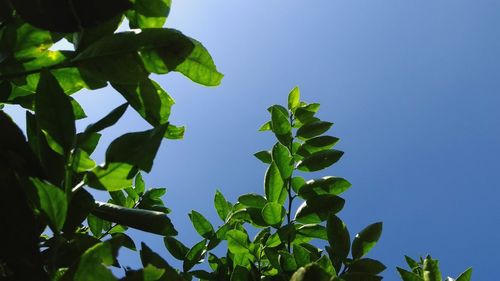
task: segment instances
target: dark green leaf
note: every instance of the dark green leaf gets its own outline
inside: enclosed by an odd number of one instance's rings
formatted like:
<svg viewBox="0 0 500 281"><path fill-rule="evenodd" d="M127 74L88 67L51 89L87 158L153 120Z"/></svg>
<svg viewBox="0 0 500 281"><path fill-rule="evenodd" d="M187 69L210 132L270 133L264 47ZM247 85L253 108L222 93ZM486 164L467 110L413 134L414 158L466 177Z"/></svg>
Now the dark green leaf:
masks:
<svg viewBox="0 0 500 281"><path fill-rule="evenodd" d="M335 150L331 149L333 150L328 150L317 152L309 156L304 158L303 160L299 162L297 168L302 171L309 171L309 172L321 170L330 166L337 162L343 155L342 151Z"/></svg>
<svg viewBox="0 0 500 281"><path fill-rule="evenodd" d="M109 146L106 152L106 163L125 163L136 166L144 171L148 172L152 169L153 162L167 128L166 124L153 129L141 132L129 133L121 136L113 141ZM125 150L128 153L124 153Z"/></svg>
<svg viewBox="0 0 500 281"><path fill-rule="evenodd" d="M44 133L51 148L58 153L62 155L68 155L74 146L76 140L75 136L76 132L75 123L75 119L72 105L70 99L64 92L54 77L47 71L42 71L35 98L36 119L40 128Z"/></svg>
<svg viewBox="0 0 500 281"><path fill-rule="evenodd" d="M87 218L88 225L90 229L90 230L95 237L100 237L102 233L103 227L103 220L91 214L89 214Z"/></svg>
<svg viewBox="0 0 500 281"><path fill-rule="evenodd" d="M373 259L367 258L362 258L364 259L355 260L351 265L349 268L349 272L361 272L376 275L380 273L386 269L386 266L379 261Z"/></svg>
<svg viewBox="0 0 500 281"><path fill-rule="evenodd" d="M56 32L61 32L65 33L72 32L76 32L86 28L98 25L111 18L121 13L131 7L131 3L126 0L108 0L104 2L96 0L80 1L69 2L63 1L44 1L42 2L34 0L17 0L12 3L18 14L27 22L40 28Z"/></svg>
<svg viewBox="0 0 500 281"><path fill-rule="evenodd" d="M266 205L267 201L263 196L256 194L251 193L253 194L245 194L239 197L238 200L240 203L246 206L261 209Z"/></svg>
<svg viewBox="0 0 500 281"><path fill-rule="evenodd" d="M239 265L235 267L231 275L230 281L248 281L252 280L252 275L251 277L250 272L244 267Z"/></svg>
<svg viewBox="0 0 500 281"><path fill-rule="evenodd" d="M298 234L308 237L316 238L324 240L328 240L327 234L327 230L324 226L317 224L307 224L309 225L304 225L299 227L297 231L298 231Z"/></svg>
<svg viewBox="0 0 500 281"><path fill-rule="evenodd" d="M272 106L271 109L271 121L272 129L279 141L284 145L288 145L291 140L291 125L286 114L276 106Z"/></svg>
<svg viewBox="0 0 500 281"><path fill-rule="evenodd" d="M154 252L145 244L141 243L142 248L140 252L140 255L143 266L145 267L150 264L158 268L164 269L165 271L160 281L184 281L185 279L181 277L179 273L166 262L161 256Z"/></svg>
<svg viewBox="0 0 500 281"><path fill-rule="evenodd" d="M272 156L271 151L263 150L264 151L260 151L254 154L255 157L264 163L269 164L272 162Z"/></svg>
<svg viewBox="0 0 500 281"><path fill-rule="evenodd" d="M77 147L85 151L88 155L92 154L95 149L96 148L101 136L101 134L95 133L88 133L90 134L84 133L80 133L75 137L77 137L76 146Z"/></svg>
<svg viewBox="0 0 500 281"><path fill-rule="evenodd" d="M184 260L185 257L189 250L186 246L176 239L172 237L164 237L164 243L167 249L173 257L179 260Z"/></svg>
<svg viewBox="0 0 500 281"><path fill-rule="evenodd" d="M304 267L299 268L292 276L290 280L291 281L329 281L331 276L321 267L317 264L316 263L313 263L309 264Z"/></svg>
<svg viewBox="0 0 500 281"><path fill-rule="evenodd" d="M162 89L160 85L154 81L149 79L139 81L135 84L112 84L113 87L124 96L133 108L148 122L153 126L161 125L167 123L170 115L172 105L175 103L168 93Z"/></svg>
<svg viewBox="0 0 500 281"><path fill-rule="evenodd" d="M95 245L86 251L81 257L78 264L77 271L75 272L74 279L76 281L96 280L109 281L113 281L117 280L113 275L111 271L105 266L109 266L113 264L115 260L115 256L113 247L110 242L102 242Z"/></svg>
<svg viewBox="0 0 500 281"><path fill-rule="evenodd" d="M102 219L124 225L144 231L165 236L173 236L177 235L177 232L169 219L165 214L161 212L139 209L131 209L108 203L97 202L92 213L92 214Z"/></svg>
<svg viewBox="0 0 500 281"><path fill-rule="evenodd" d="M289 178L292 174L293 170L293 163L294 165L293 159L287 147L280 143L276 143L273 148L272 153L272 158L278 169L283 180L285 180Z"/></svg>
<svg viewBox="0 0 500 281"><path fill-rule="evenodd" d="M199 42L185 36L178 31L171 29L149 28L143 30L139 33L127 32L118 33L105 37L91 45L72 60L90 71L100 71L100 75L110 81L125 84L138 81L146 77L148 72L163 74L173 71L177 71L183 74L195 82L209 86L215 86L219 84L223 76L217 71L212 59L206 49ZM136 67L141 63L135 60L140 50L140 57L146 69L134 71L140 77L130 77L131 69L124 69L130 73L116 73L125 70L119 68L118 62L126 60L134 60L129 64ZM116 66L103 69L103 67L110 64Z"/></svg>
<svg viewBox="0 0 500 281"><path fill-rule="evenodd" d="M344 222L336 216L332 214L328 217L327 222L327 233L329 244L332 250L334 263L337 265L341 262L348 256L350 248L350 236L347 228Z"/></svg>
<svg viewBox="0 0 500 281"><path fill-rule="evenodd" d="M310 180L303 184L298 193L302 198L307 199L314 197L318 195L327 194L336 195L340 194L351 187L351 184L346 180L342 178L336 177L328 176L318 179L314 180Z"/></svg>
<svg viewBox="0 0 500 281"><path fill-rule="evenodd" d="M123 115L128 107L128 103L125 103L114 109L108 114L104 117L95 123L91 124L85 129L85 133L88 134L92 133L96 133L115 124Z"/></svg>
<svg viewBox="0 0 500 281"><path fill-rule="evenodd" d="M455 280L458 281L469 281L471 280L472 272L472 268L468 268L467 270L460 274L460 276Z"/></svg>
<svg viewBox="0 0 500 281"><path fill-rule="evenodd" d="M135 0L134 3L133 8L126 13L127 17L129 21L129 25L131 29L140 28L159 28L163 26L169 13L171 5L171 0Z"/></svg>
<svg viewBox="0 0 500 281"><path fill-rule="evenodd" d="M330 136L320 136L308 140L300 146L301 147L297 150L297 154L306 157L316 152L317 152L329 149L335 145L339 140L338 138Z"/></svg>
<svg viewBox="0 0 500 281"><path fill-rule="evenodd" d="M347 281L381 281L382 279L382 277L374 275L367 273L363 273L353 272L351 273L347 273L340 276L341 279Z"/></svg>
<svg viewBox="0 0 500 281"><path fill-rule="evenodd" d="M278 202L282 193L284 189L284 182L277 166L273 161L266 172L264 186L265 184L265 191L268 202Z"/></svg>
<svg viewBox="0 0 500 281"><path fill-rule="evenodd" d="M401 268L397 267L397 270L400 276L403 281L425 281L421 277L416 274L412 272L407 271Z"/></svg>
<svg viewBox="0 0 500 281"><path fill-rule="evenodd" d="M325 221L330 213L334 214L340 211L344 207L345 200L337 196L333 195L319 195L308 200L301 205L298 209L295 216L295 220L302 223L319 223Z"/></svg>
<svg viewBox="0 0 500 281"><path fill-rule="evenodd" d="M205 239L204 239L193 246L186 254L183 265L183 269L185 272L189 271L192 267L198 263L204 254L206 250L206 244L207 240Z"/></svg>
<svg viewBox="0 0 500 281"><path fill-rule="evenodd" d="M203 237L209 239L215 234L213 227L209 221L201 214L193 210L189 215L189 217L196 231Z"/></svg>
<svg viewBox="0 0 500 281"><path fill-rule="evenodd" d="M322 121L316 121L314 122L308 123L299 128L296 133L297 137L305 139L309 139L320 135L329 130L333 124L334 123Z"/></svg>
<svg viewBox="0 0 500 281"><path fill-rule="evenodd" d="M280 204L275 202L270 202L266 204L262 210L262 216L265 222L270 225L274 225L281 224L284 218L286 211L284 207Z"/></svg>
<svg viewBox="0 0 500 281"><path fill-rule="evenodd" d="M214 199L214 205L218 215L221 219L221 220L225 221L232 208L231 204L227 201L226 200L223 195L219 190L216 190L215 196Z"/></svg>
<svg viewBox="0 0 500 281"><path fill-rule="evenodd" d="M54 232L59 232L63 228L66 217L68 204L67 205L66 194L62 190L48 182L46 182L36 178L31 178L31 182L35 185L40 203L40 207L42 211L46 214L50 221L50 225Z"/></svg>
<svg viewBox="0 0 500 281"><path fill-rule="evenodd" d="M294 114L296 118L296 120L300 122L300 124L305 124L315 119L314 114L319 110L320 106L321 105L317 103L314 103L310 104L302 104L297 108L295 110Z"/></svg>
<svg viewBox="0 0 500 281"><path fill-rule="evenodd" d="M368 253L375 245L378 241L381 235L382 231L382 226L383 226L382 222L378 222L368 226L355 236L352 245L352 255L354 259L358 259L362 257Z"/></svg>

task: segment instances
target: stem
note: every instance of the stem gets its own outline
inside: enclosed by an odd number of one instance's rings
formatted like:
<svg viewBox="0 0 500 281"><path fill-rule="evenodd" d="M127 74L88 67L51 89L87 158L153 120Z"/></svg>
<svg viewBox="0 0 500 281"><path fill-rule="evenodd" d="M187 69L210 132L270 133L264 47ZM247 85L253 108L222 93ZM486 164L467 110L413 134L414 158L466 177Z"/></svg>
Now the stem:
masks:
<svg viewBox="0 0 500 281"><path fill-rule="evenodd" d="M291 219L291 215L293 200L294 198L292 194L292 185L293 169L292 172L286 183L286 187L288 194L288 199L287 220L287 224L290 225L292 220ZM288 148L292 157L292 161L293 159L293 139L294 141L293 134L288 147ZM291 240L290 236L288 236L287 247L289 253L291 253ZM290 113L290 124L293 129L294 122L294 118L293 113Z"/></svg>
<svg viewBox="0 0 500 281"><path fill-rule="evenodd" d="M72 157L70 152L69 152L66 158L66 162L64 168L64 190L66 194L67 198L68 206L72 197L72 163L73 157Z"/></svg>
<svg viewBox="0 0 500 281"><path fill-rule="evenodd" d="M0 80L7 80L19 77L41 72L43 69L50 70L62 68L70 67L74 66L69 61L65 61L58 64L55 64L51 66L35 69L22 72L14 73L10 73L2 75L0 75Z"/></svg>

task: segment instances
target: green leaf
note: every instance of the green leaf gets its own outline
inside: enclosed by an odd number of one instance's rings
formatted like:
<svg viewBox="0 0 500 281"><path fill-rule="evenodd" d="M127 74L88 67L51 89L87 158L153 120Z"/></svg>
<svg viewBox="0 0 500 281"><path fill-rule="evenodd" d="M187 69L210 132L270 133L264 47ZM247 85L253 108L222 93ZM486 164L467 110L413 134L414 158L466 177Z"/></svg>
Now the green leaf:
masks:
<svg viewBox="0 0 500 281"><path fill-rule="evenodd" d="M294 244L293 247L293 255L295 259L296 263L297 266L300 267L304 266L311 262L311 257L309 251L300 245Z"/></svg>
<svg viewBox="0 0 500 281"><path fill-rule="evenodd" d="M87 116L80 104L74 99L70 97L70 101L72 106L74 115L76 120L78 120L86 118Z"/></svg>
<svg viewBox="0 0 500 281"><path fill-rule="evenodd" d="M300 191L300 190L305 183L305 180L301 177L294 177L291 179L291 183L293 191L298 194Z"/></svg>
<svg viewBox="0 0 500 281"><path fill-rule="evenodd" d="M207 240L205 239L195 244L187 253L185 257L183 265L183 269L185 272L189 271L192 267L198 263L204 254L206 250L206 244Z"/></svg>
<svg viewBox="0 0 500 281"><path fill-rule="evenodd" d="M272 161L272 156L271 151L263 150L254 154L255 157L261 161L266 164L270 164Z"/></svg>
<svg viewBox="0 0 500 281"><path fill-rule="evenodd" d="M160 281L184 281L184 280L177 271L173 268L159 255L151 250L145 243L141 243L142 248L140 252L141 261L144 267L150 264L157 268L164 269L165 271Z"/></svg>
<svg viewBox="0 0 500 281"><path fill-rule="evenodd" d="M233 230L229 230L226 234L226 239L227 237L229 251L234 254L244 254L249 252L249 245L248 238L247 234L242 231L235 229L231 229Z"/></svg>
<svg viewBox="0 0 500 281"><path fill-rule="evenodd" d="M117 33L105 37L91 45L72 60L82 68L95 72L109 81L125 84L138 81L146 77L148 72L163 74L173 71L179 72L195 82L208 86L215 86L219 84L223 76L217 69L210 55L204 47L197 41L185 36L180 32L172 29L154 28L143 29L140 33L128 32ZM135 60L139 55L144 65L143 70L122 69L124 61L129 60L131 66L137 67L141 63ZM137 77L131 77L132 72Z"/></svg>
<svg viewBox="0 0 500 281"><path fill-rule="evenodd" d="M189 250L186 246L176 239L172 237L164 237L164 243L167 249L173 257L179 260L184 260L185 257Z"/></svg>
<svg viewBox="0 0 500 281"><path fill-rule="evenodd" d="M69 97L64 92L52 74L47 71L42 71L35 98L35 105L36 117L39 127L44 133L48 143L53 150L62 155L68 155L75 144L76 138L75 118L72 105Z"/></svg>
<svg viewBox="0 0 500 281"><path fill-rule="evenodd" d="M251 276L249 271L244 267L239 265L237 265L234 269L231 275L230 281L248 281L252 280L252 276Z"/></svg>
<svg viewBox="0 0 500 281"><path fill-rule="evenodd" d="M291 133L291 125L286 114L276 106L271 106L271 121L272 129L278 139L281 143L288 146L292 138Z"/></svg>
<svg viewBox="0 0 500 281"><path fill-rule="evenodd" d="M73 170L78 173L89 171L90 171L96 167L96 163L90 158L87 152L81 149L75 149L73 153Z"/></svg>
<svg viewBox="0 0 500 281"><path fill-rule="evenodd" d="M425 281L421 277L416 274L412 272L407 271L401 268L397 267L397 270L400 276L403 281Z"/></svg>
<svg viewBox="0 0 500 281"><path fill-rule="evenodd" d="M327 235L329 243L333 253L333 260L336 265L342 262L348 256L350 248L350 236L347 228L345 224L341 219L336 216L332 214L328 217L327 222Z"/></svg>
<svg viewBox="0 0 500 281"><path fill-rule="evenodd" d="M232 208L231 204L225 199L222 193L218 190L217 189L215 194L214 201L214 205L218 215L221 219L221 220L225 221L229 214Z"/></svg>
<svg viewBox="0 0 500 281"><path fill-rule="evenodd" d="M260 126L258 131L268 131L272 130L272 128L271 121L269 121Z"/></svg>
<svg viewBox="0 0 500 281"><path fill-rule="evenodd" d="M142 28L158 28L163 27L170 10L171 4L171 0L134 0L133 8L127 11L126 15L129 21L129 25L131 29Z"/></svg>
<svg viewBox="0 0 500 281"><path fill-rule="evenodd" d="M294 87L291 91L288 96L288 108L289 110L293 110L300 105L300 91L298 87Z"/></svg>
<svg viewBox="0 0 500 281"><path fill-rule="evenodd" d="M284 218L286 211L284 207L280 204L275 202L270 202L266 204L262 210L262 216L265 222L270 225L276 225L281 224Z"/></svg>
<svg viewBox="0 0 500 281"><path fill-rule="evenodd" d="M314 115L319 109L321 105L317 103L313 103L311 104L300 105L297 109L296 107L294 114L296 118L296 121L300 122L299 126L315 120Z"/></svg>
<svg viewBox="0 0 500 281"><path fill-rule="evenodd" d="M317 152L329 149L335 145L339 140L338 138L330 136L320 136L308 140L302 144L298 150L297 149L297 154L306 157L316 152Z"/></svg>
<svg viewBox="0 0 500 281"><path fill-rule="evenodd" d="M302 223L319 223L325 221L330 213L334 214L340 211L343 207L345 203L345 200L337 196L333 195L320 195L305 201L298 209L295 215L295 220Z"/></svg>
<svg viewBox="0 0 500 281"><path fill-rule="evenodd" d="M142 195L144 193L145 189L145 183L142 177L141 173L138 173L135 178L135 185L134 187L137 194Z"/></svg>
<svg viewBox="0 0 500 281"><path fill-rule="evenodd" d="M328 257L326 256L322 256L321 258L316 261L316 263L322 267L328 274L335 276L337 275L335 268L333 267L332 263Z"/></svg>
<svg viewBox="0 0 500 281"><path fill-rule="evenodd" d="M471 280L472 272L472 268L468 268L467 270L460 274L460 276L455 280L458 281L469 281Z"/></svg>
<svg viewBox="0 0 500 281"><path fill-rule="evenodd" d="M303 139L309 139L320 135L329 130L333 124L334 123L322 121L316 121L314 122L308 123L299 128L296 133L296 136Z"/></svg>
<svg viewBox="0 0 500 281"><path fill-rule="evenodd" d="M355 260L351 265L349 268L349 272L361 272L376 275L380 273L386 269L386 266L379 261L373 259L367 258L362 258L364 259Z"/></svg>
<svg viewBox="0 0 500 281"><path fill-rule="evenodd" d="M210 239L215 233L213 227L209 221L201 214L193 210L189 215L189 217L196 231L204 238Z"/></svg>
<svg viewBox="0 0 500 281"><path fill-rule="evenodd" d="M368 226L355 236L352 245L352 255L354 259L358 259L362 257L368 253L375 245L378 241L381 235L383 226L382 222L378 222Z"/></svg>
<svg viewBox="0 0 500 281"><path fill-rule="evenodd" d="M42 211L46 214L50 221L50 225L54 232L60 232L63 226L66 219L68 204L66 198L66 194L62 190L48 182L42 181L36 178L30 178L31 182L35 185L40 202L40 207Z"/></svg>
<svg viewBox="0 0 500 281"><path fill-rule="evenodd" d="M22 19L36 27L56 32L66 33L73 32L77 32L83 29L98 25L123 12L131 7L131 2L124 0L110 0L103 2L96 0L90 0L82 2L78 1L74 2L58 1L45 1L41 2L34 0L17 0L12 3L16 11L22 18ZM100 12L93 12L98 8Z"/></svg>
<svg viewBox="0 0 500 281"><path fill-rule="evenodd" d="M171 112L171 107L175 102L161 86L153 80L146 79L137 82L136 84L119 84L113 83L112 85L117 91L121 93L130 104L143 118L153 126L161 125L167 123Z"/></svg>
<svg viewBox="0 0 500 281"><path fill-rule="evenodd" d="M111 112L101 119L95 123L91 124L85 129L85 133L88 134L92 133L96 133L113 125L122 117L126 110L128 106L128 103L124 103L111 111Z"/></svg>
<svg viewBox="0 0 500 281"><path fill-rule="evenodd" d="M342 178L338 177L327 176L319 179L311 180L307 181L306 183L302 185L298 193L302 198L307 199L314 197L318 195L328 194L333 195L338 195L342 193L351 187L351 184L346 180Z"/></svg>
<svg viewBox="0 0 500 281"><path fill-rule="evenodd" d="M324 169L332 165L338 161L342 156L344 152L336 150L330 149L332 150L328 150L317 152L305 158L298 163L297 168L302 171L306 171L310 172Z"/></svg>
<svg viewBox="0 0 500 281"><path fill-rule="evenodd" d="M245 194L241 196L238 198L238 202L246 206L261 209L266 205L267 201L263 196L257 194L251 193L253 194Z"/></svg>
<svg viewBox="0 0 500 281"><path fill-rule="evenodd" d="M174 236L178 234L174 227L169 218L162 212L140 209L134 209L122 207L114 204L99 202L96 201L92 214L102 219L117 223L118 224L124 225L144 231L165 236Z"/></svg>
<svg viewBox="0 0 500 281"><path fill-rule="evenodd" d="M167 128L167 125L160 125L162 126L145 131L125 134L114 140L109 146L106 152L106 163L125 163L136 166L141 169L147 172L151 171L153 162ZM125 150L128 153L124 153Z"/></svg>
<svg viewBox="0 0 500 281"><path fill-rule="evenodd" d="M282 178L276 163L272 162L267 171L266 172L264 186L265 184L265 191L268 202L278 202L280 196L284 189L284 182Z"/></svg>
<svg viewBox="0 0 500 281"><path fill-rule="evenodd" d="M275 162L278 169L283 180L285 180L289 178L292 174L294 168L293 165L294 164L293 159L287 147L280 143L276 143L273 148L272 153L272 158L274 162Z"/></svg>
<svg viewBox="0 0 500 281"><path fill-rule="evenodd" d="M429 256L428 256L424 259L423 266L423 277L424 281L441 281L442 277L439 268L438 260L434 260Z"/></svg>
<svg viewBox="0 0 500 281"><path fill-rule="evenodd" d="M165 134L165 138L174 140L181 139L184 137L185 127L181 126L177 126L170 124L168 124L167 130Z"/></svg>
<svg viewBox="0 0 500 281"><path fill-rule="evenodd" d="M87 173L87 184L92 187L105 190L112 191L120 190L132 186L132 181L137 171L132 165L124 163L109 163L103 167L99 166L95 167L91 172Z"/></svg>
<svg viewBox="0 0 500 281"><path fill-rule="evenodd" d="M105 267L113 264L115 260L114 250L111 243L107 242L101 242L86 250L79 260L77 269L74 276L74 281L100 280L105 281L113 281L118 280L113 276L112 271Z"/></svg>
<svg viewBox="0 0 500 281"><path fill-rule="evenodd" d="M87 218L88 225L90 230L95 237L100 237L102 233L103 227L104 225L103 220L91 214L89 214Z"/></svg>
<svg viewBox="0 0 500 281"><path fill-rule="evenodd" d="M286 272L294 272L296 269L297 271L297 265L295 259L293 255L285 251L279 251L279 262L282 269Z"/></svg>
<svg viewBox="0 0 500 281"><path fill-rule="evenodd" d="M291 281L329 281L331 276L321 267L317 264L316 263L313 263L309 264L304 267L299 268L292 276L290 280Z"/></svg>
<svg viewBox="0 0 500 281"><path fill-rule="evenodd" d="M298 234L303 235L307 237L316 238L324 240L328 240L327 234L327 230L324 226L317 224L306 224L308 225L303 225L298 228Z"/></svg>

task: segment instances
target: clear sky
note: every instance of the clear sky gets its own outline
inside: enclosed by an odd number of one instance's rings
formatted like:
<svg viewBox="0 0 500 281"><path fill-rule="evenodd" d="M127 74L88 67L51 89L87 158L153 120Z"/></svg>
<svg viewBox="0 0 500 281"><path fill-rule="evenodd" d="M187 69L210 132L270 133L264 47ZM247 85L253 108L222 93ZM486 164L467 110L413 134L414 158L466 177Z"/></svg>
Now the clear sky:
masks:
<svg viewBox="0 0 500 281"><path fill-rule="evenodd" d="M225 0L176 0L167 24L202 42L210 51L219 69L226 75L220 87L206 88L195 84L177 74L171 74L157 79L177 101L171 119L188 127L184 141L164 141L151 173L146 178L148 185L167 187L166 203L174 211L171 215L183 242L191 246L199 240L186 215L193 209L203 212L215 224L219 224L212 202L216 187L233 202L242 193L262 192L265 166L252 156L254 152L271 147L273 143L269 134L257 132L258 127L268 119L267 106L278 103L284 104L290 88L299 85L304 100L323 104L318 117L335 122L331 134L342 139L337 148L345 151L344 159L323 174L346 177L354 186L345 193L346 206L339 216L347 223L352 235L371 222L384 221L384 231L381 239L370 255L386 263L385 280L397 280L395 266L404 266L404 254L416 257L429 253L441 260L442 272L455 277L469 266L474 267L473 280L495 281L493 275L500 260L500 164L500 0L380 0L251 1ZM122 98L109 88L94 94L77 94L90 117L81 126L97 119L122 102ZM125 119L108 132L108 141L128 130L144 130L148 126L129 109ZM133 232L171 261L160 238ZM96 156L101 160L106 146L101 144Z"/></svg>

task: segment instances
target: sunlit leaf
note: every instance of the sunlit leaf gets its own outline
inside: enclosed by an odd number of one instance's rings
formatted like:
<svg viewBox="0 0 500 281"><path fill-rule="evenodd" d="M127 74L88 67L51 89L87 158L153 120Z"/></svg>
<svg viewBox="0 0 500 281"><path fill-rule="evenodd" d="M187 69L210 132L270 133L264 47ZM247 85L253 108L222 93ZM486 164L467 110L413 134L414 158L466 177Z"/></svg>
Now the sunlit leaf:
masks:
<svg viewBox="0 0 500 281"><path fill-rule="evenodd" d="M66 198L66 194L62 190L48 182L35 178L31 178L31 182L35 185L40 203L40 207L42 211L46 214L50 221L50 226L55 232L59 232L62 228L64 224L66 217L68 204Z"/></svg>

